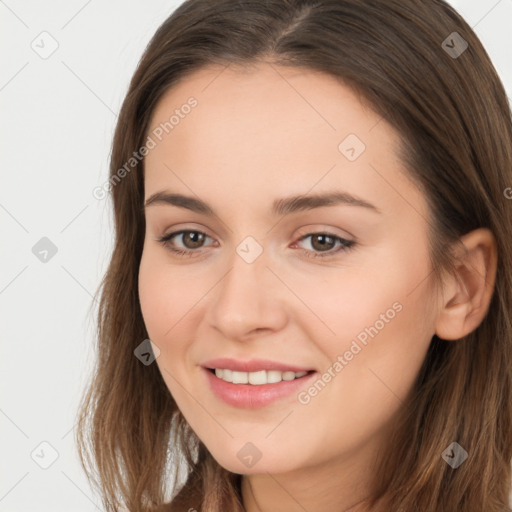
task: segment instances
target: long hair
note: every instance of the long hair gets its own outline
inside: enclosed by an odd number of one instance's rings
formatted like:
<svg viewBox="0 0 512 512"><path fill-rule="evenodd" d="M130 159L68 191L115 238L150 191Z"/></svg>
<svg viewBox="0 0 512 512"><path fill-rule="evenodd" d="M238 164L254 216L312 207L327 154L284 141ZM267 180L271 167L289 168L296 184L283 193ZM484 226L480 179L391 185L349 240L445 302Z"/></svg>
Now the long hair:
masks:
<svg viewBox="0 0 512 512"><path fill-rule="evenodd" d="M195 502L202 512L241 511L240 478L221 467L190 429L169 392L156 365L144 366L134 355L134 349L147 337L138 297L138 272L145 232L143 158L120 177L120 169L145 142L150 118L163 94L179 80L209 64L244 65L263 60L283 66L300 67L327 73L354 89L360 99L401 134L401 157L411 178L426 196L433 220L429 232L430 254L436 278L455 268L448 246L473 229L488 227L496 237L498 252L497 276L489 310L479 327L462 339L449 342L434 336L409 398L402 409L399 423L375 473L377 485L372 507L386 494L390 511L453 512L495 512L507 510L511 481L512 431L512 199L512 134L511 111L504 88L481 42L467 23L444 0L189 0L180 5L158 29L141 58L120 111L111 153L110 178L115 226L115 244L108 269L101 284L97 336L97 364L80 406L77 439L82 466L99 491L108 512L118 511L121 505L133 512L152 510L172 495L170 511ZM440 455L455 440L468 452L468 459L455 470ZM183 474L188 478L180 488L168 473Z"/></svg>

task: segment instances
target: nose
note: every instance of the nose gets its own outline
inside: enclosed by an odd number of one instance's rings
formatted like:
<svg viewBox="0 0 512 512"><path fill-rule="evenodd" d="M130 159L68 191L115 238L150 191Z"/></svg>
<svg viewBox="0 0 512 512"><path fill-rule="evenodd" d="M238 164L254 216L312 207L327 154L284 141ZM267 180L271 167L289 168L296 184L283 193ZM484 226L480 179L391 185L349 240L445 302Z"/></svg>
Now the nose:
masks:
<svg viewBox="0 0 512 512"><path fill-rule="evenodd" d="M265 332L270 333L284 328L288 320L288 314L286 306L286 290L284 286L267 266L268 262L265 251L252 263L247 262L236 253L230 260L231 267L212 292L207 315L210 326L221 332L225 339L248 340L256 334Z"/></svg>

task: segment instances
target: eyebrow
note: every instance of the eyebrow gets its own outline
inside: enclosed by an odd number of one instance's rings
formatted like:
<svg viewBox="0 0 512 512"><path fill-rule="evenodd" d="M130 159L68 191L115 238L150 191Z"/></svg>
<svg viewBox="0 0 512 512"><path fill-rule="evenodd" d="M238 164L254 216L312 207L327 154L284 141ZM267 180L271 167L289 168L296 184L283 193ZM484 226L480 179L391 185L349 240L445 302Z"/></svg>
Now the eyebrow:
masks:
<svg viewBox="0 0 512 512"><path fill-rule="evenodd" d="M296 212L309 210L321 207L341 205L345 205L356 206L366 208L377 213L382 213L376 206L360 198L346 192L340 191L335 191L327 193L310 195L298 195L274 200L271 211L272 215L277 216L283 216ZM214 210L208 204L197 198L180 194L164 191L160 191L153 194L146 200L143 208L158 204L172 205L210 216L217 216Z"/></svg>

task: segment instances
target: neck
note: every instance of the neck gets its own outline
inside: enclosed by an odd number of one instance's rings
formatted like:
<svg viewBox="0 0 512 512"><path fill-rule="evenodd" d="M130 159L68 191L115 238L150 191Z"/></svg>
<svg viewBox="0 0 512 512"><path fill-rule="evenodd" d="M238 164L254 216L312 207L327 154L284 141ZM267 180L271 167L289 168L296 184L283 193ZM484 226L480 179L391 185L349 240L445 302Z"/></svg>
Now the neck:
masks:
<svg viewBox="0 0 512 512"><path fill-rule="evenodd" d="M241 489L245 512L271 512L277 510L281 512L297 512L297 510L306 510L310 512L323 512L327 510L335 512L369 512L367 505L371 492L371 483L368 476L372 474L373 465L361 466L355 463L335 461L333 463L319 467L304 468L290 473L246 475L242 476Z"/></svg>

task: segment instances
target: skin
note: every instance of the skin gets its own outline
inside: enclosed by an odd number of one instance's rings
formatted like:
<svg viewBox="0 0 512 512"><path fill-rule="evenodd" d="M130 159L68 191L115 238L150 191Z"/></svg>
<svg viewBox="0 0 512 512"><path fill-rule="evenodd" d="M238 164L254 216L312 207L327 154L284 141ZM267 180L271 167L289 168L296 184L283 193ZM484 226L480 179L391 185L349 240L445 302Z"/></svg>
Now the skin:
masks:
<svg viewBox="0 0 512 512"><path fill-rule="evenodd" d="M153 113L150 131L164 121L192 95L199 102L145 158L145 199L162 190L199 198L209 204L217 216L209 216L169 204L155 203L146 207L146 235L139 273L140 304L149 337L161 352L156 361L166 384L183 415L216 460L230 471L243 474L242 493L246 511L360 511L372 489L372 472L379 449L386 443L396 414L411 389L434 333L447 340L460 338L477 327L487 311L495 276L496 250L492 234L482 229L465 236L459 276L446 276L443 291L433 285L427 236L429 214L425 198L409 179L397 153L400 137L385 121L363 105L353 91L330 76L309 70L285 68L262 62L248 69L212 66L199 70L165 93ZM200 364L214 357L273 359L315 369L319 376L350 348L352 341L398 301L402 308L308 404L300 404L295 393L259 410L240 409L223 403L208 387ZM348 192L375 206L378 212L361 206L338 204L277 216L270 214L273 200L293 195L322 193L337 190ZM336 252L340 244L330 240L328 257L308 258L306 254L321 253L317 238L303 235L324 232L357 242L352 248ZM235 250L248 235L260 244L264 252L250 265ZM352 162L337 147L350 134L356 134L367 148ZM189 229L207 234L202 247L179 235L166 246L157 239L171 232ZM236 454L249 441L261 452L261 459L249 469ZM175 255L168 247L197 251L190 257Z"/></svg>

